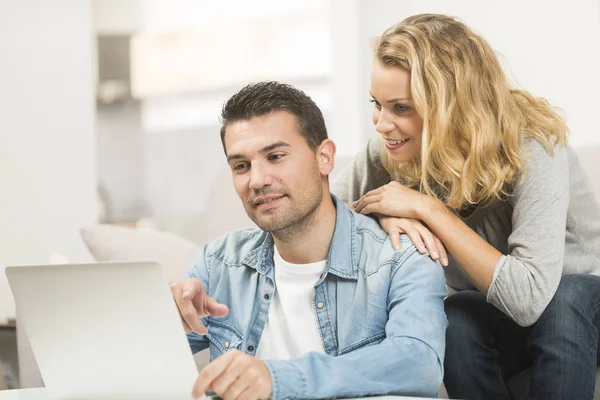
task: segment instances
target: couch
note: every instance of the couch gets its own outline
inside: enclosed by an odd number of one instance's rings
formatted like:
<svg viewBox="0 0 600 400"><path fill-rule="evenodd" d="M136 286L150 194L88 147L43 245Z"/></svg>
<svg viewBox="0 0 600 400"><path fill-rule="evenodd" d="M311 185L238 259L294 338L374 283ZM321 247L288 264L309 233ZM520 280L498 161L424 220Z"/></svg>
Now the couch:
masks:
<svg viewBox="0 0 600 400"><path fill-rule="evenodd" d="M165 266L168 272L169 279L173 280L181 277L200 253L201 247L172 234L149 230L138 230L113 226L99 225L83 228L81 234L95 260L100 261L126 261L155 260ZM34 357L28 344L26 334L17 317L18 346L21 382L21 387L38 387L43 385ZM600 145L575 149L593 187L596 198L600 200ZM510 379L509 386L516 400L524 399L526 394L528 381L530 374L528 370L518 373ZM196 355L196 361L199 368L208 362L208 352L204 351ZM600 400L600 368L596 376L596 391L594 399ZM339 171L350 159L338 159L336 171ZM442 386L439 394L441 398L448 398ZM219 213L212 209L209 220ZM229 184L229 179L224 179L224 184ZM202 219L198 224L205 224ZM220 203L216 201L217 208Z"/></svg>
<svg viewBox="0 0 600 400"><path fill-rule="evenodd" d="M4 390L8 389L8 385L6 381L5 376L4 368L0 359L0 390Z"/></svg>

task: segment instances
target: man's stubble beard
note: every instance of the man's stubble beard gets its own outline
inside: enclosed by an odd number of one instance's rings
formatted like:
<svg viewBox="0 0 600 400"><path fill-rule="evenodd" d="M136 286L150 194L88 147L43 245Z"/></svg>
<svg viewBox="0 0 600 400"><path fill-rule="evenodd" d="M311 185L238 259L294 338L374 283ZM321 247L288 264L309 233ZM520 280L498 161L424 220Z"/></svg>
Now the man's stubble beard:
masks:
<svg viewBox="0 0 600 400"><path fill-rule="evenodd" d="M287 215L280 216L278 219L269 223L262 223L255 213L247 211L248 216L261 230L272 233L274 237L285 242L291 241L309 231L314 222L316 212L321 204L323 197L323 189L320 172L316 163L313 167L314 179L315 184L311 186L308 192L290 194L293 196L288 198L292 203L292 207L287 211ZM269 190L262 193L269 194ZM250 210L255 212L255 209Z"/></svg>

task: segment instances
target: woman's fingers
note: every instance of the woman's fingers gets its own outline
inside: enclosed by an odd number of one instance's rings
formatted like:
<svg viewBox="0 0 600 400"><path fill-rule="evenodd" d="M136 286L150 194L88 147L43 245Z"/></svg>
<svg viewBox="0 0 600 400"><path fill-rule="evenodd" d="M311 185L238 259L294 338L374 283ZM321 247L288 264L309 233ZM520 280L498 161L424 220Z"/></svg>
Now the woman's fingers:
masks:
<svg viewBox="0 0 600 400"><path fill-rule="evenodd" d="M400 233L399 228L395 227L392 227L390 231L388 233L390 236L394 250L398 250L402 248L400 240Z"/></svg>
<svg viewBox="0 0 600 400"><path fill-rule="evenodd" d="M419 232L432 259L437 260L440 258L440 254L437 245L436 241L434 239L434 235L426 227L419 223L417 223L416 228Z"/></svg>
<svg viewBox="0 0 600 400"><path fill-rule="evenodd" d="M415 224L411 221L406 219L399 219L396 225L405 233L407 234L420 253L425 254L426 252L426 247L422 239L421 232L416 228L417 224Z"/></svg>
<svg viewBox="0 0 600 400"><path fill-rule="evenodd" d="M449 265L448 256L443 242L424 225L421 221L412 219L399 218L377 215L380 224L389 235L394 249L398 250L402 248L400 236L403 233L407 234L420 253L424 254L428 253L433 260L439 260L440 264L445 267ZM374 206L371 204L365 208L363 213L369 213L369 208Z"/></svg>
<svg viewBox="0 0 600 400"><path fill-rule="evenodd" d="M390 237L394 250L398 250L402 248L400 238L400 234L405 232L399 224L402 220L396 218L377 215L378 220L383 229L387 232Z"/></svg>
<svg viewBox="0 0 600 400"><path fill-rule="evenodd" d="M440 262L442 266L447 267L449 262L447 252L444 245L440 239L436 236L434 234L434 240L436 243L438 250L440 254Z"/></svg>
<svg viewBox="0 0 600 400"><path fill-rule="evenodd" d="M373 213L377 214L381 214L380 202L374 202L364 206L360 211L356 211L364 215L368 215Z"/></svg>
<svg viewBox="0 0 600 400"><path fill-rule="evenodd" d="M364 196L360 199L352 204L352 205L357 213L362 213L365 207L369 206L369 205L377 203L380 199L381 197L382 196L376 193L372 194L369 194L370 192Z"/></svg>
<svg viewBox="0 0 600 400"><path fill-rule="evenodd" d="M380 194L384 187L385 186L382 186L373 190L369 191L362 196L361 199L358 200L353 203L356 203L363 198L374 195L379 194Z"/></svg>

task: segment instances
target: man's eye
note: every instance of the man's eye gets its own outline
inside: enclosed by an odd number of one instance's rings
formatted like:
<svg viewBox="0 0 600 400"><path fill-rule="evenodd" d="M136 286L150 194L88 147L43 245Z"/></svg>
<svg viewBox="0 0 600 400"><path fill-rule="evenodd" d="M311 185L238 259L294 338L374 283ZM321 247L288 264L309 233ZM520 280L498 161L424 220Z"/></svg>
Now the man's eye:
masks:
<svg viewBox="0 0 600 400"><path fill-rule="evenodd" d="M282 154L271 154L273 155L269 155L268 159L271 161L277 161L283 158L285 156Z"/></svg>
<svg viewBox="0 0 600 400"><path fill-rule="evenodd" d="M247 164L245 163L237 163L239 164L235 164L233 167L234 170L239 171L244 169L247 168Z"/></svg>

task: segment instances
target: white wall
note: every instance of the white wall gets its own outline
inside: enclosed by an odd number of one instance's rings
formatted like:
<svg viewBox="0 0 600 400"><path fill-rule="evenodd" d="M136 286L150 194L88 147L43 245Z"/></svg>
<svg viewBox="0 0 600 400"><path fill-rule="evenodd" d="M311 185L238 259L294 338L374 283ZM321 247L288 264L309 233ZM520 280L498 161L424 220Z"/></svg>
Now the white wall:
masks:
<svg viewBox="0 0 600 400"><path fill-rule="evenodd" d="M363 85L368 76L361 76L362 66L360 62L362 53L359 41L360 10L358 0L330 0L330 31L332 44L331 49L331 104L327 129L330 136L336 143L338 158L353 155L361 149L363 143L362 114L365 110ZM342 169L336 166L336 171Z"/></svg>
<svg viewBox="0 0 600 400"><path fill-rule="evenodd" d="M79 225L93 223L96 217L94 126L94 108L95 54L93 43L91 0L17 0L0 0L0 186L0 265L48 264L52 253L61 252L76 261L86 259L87 254L78 236ZM2 270L0 274L0 321L15 314L13 300Z"/></svg>
<svg viewBox="0 0 600 400"><path fill-rule="evenodd" d="M140 103L136 101L128 101L117 104L99 105L97 109L96 134L97 179L103 190L106 213L104 222L114 223L119 222L134 222L145 216L144 179L144 172L145 162L144 155L145 137L142 127L142 120Z"/></svg>
<svg viewBox="0 0 600 400"><path fill-rule="evenodd" d="M94 29L97 34L116 35L130 34L143 28L144 24L144 6L145 0L92 0L92 12Z"/></svg>
<svg viewBox="0 0 600 400"><path fill-rule="evenodd" d="M109 108L101 106L98 111L99 175L111 197L117 219L124 214L124 199L140 200L133 194L143 187L143 204L138 208L161 228L201 244L230 229L251 224L233 190L229 171L221 149L218 118L224 101L247 82L265 79L277 79L295 85L312 97L324 113L326 121L332 104L328 0L291 1L263 0L251 2L241 0L219 3L209 0L93 0L96 13L96 29L103 34L132 32L131 63L132 95L140 100L140 111L133 115L129 106L116 103ZM130 129L139 115L143 134L139 141L145 151L141 157L138 151L126 160L142 163L142 183L133 185L130 179L123 179L123 171L128 171L126 178L140 177L134 165L123 163L121 155L130 152L138 138ZM342 128L339 142L348 137ZM114 148L121 143L125 148ZM128 22L122 16L131 16Z"/></svg>
<svg viewBox="0 0 600 400"><path fill-rule="evenodd" d="M577 147L592 143L600 143L600 126L596 120L600 107L600 17L600 2L596 0L572 0L567 2L552 0L507 0L499 2L472 0L455 1L439 0L357 0L359 9L358 40L361 70L357 73L356 78L362 86L362 97L365 105L361 114L363 130L367 133L374 132L368 112L368 76L371 66L371 58L367 46L370 38L381 33L390 26L413 14L427 12L451 14L460 18L484 36L499 53L520 85L534 94L549 99L551 103L564 109L572 132L571 143ZM334 47L339 44L334 41Z"/></svg>

